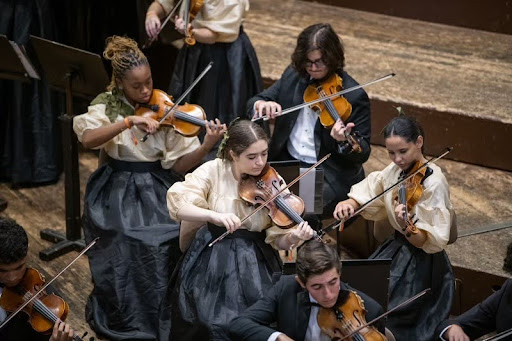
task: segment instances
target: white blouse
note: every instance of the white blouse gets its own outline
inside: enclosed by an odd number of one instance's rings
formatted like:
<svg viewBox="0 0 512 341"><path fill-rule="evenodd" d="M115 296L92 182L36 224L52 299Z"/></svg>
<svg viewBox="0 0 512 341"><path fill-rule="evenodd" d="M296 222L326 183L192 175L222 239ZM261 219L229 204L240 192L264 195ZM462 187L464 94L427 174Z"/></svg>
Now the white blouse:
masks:
<svg viewBox="0 0 512 341"><path fill-rule="evenodd" d="M426 253L435 253L444 250L447 246L450 235L450 231L455 215L450 199L449 186L440 168L434 164L430 164L433 173L424 180L423 184L424 188L423 193L418 202L409 214L415 214L414 220L418 219L417 228L427 232L427 239L422 248ZM356 201L361 205L382 192L387 188L397 182L402 170L392 162L384 170L370 173L367 178L352 186L351 190L348 196ZM396 191L392 190L368 206L361 214L365 219L379 221L387 219L393 228L402 233L402 226L398 223L394 212Z"/></svg>
<svg viewBox="0 0 512 341"><path fill-rule="evenodd" d="M240 28L244 18L250 7L249 0L205 0L204 4L192 23L192 28L207 28L218 34L216 42L220 42L229 43L235 41L238 37ZM167 14L172 10L174 1L170 0L157 0L162 6ZM184 5L182 4L180 11L180 17L184 18Z"/></svg>
<svg viewBox="0 0 512 341"><path fill-rule="evenodd" d="M94 149L99 149L103 148L110 157L119 160L134 162L152 162L160 160L161 164L164 169L170 169L176 161L180 157L193 151L199 147L200 143L197 137L185 137L175 132L173 127L161 126L155 134L150 135L144 143L139 140L147 133L134 126L130 129L126 129L110 140ZM106 104L97 104L88 107L88 112L74 117L73 124L73 128L80 142L82 142L83 133L88 130L110 125L111 123L105 112ZM124 120L124 116L118 115L115 122ZM138 141L137 145L133 142L131 130Z"/></svg>
<svg viewBox="0 0 512 341"><path fill-rule="evenodd" d="M178 214L180 209L186 204L191 204L201 208L211 210L220 213L232 213L242 219L250 214L255 209L254 206L250 206L238 195L238 182L234 177L232 170L232 163L218 158L202 165L194 171L185 176L185 181L174 183L167 193L167 203L170 215L172 219L179 221ZM241 228L257 232L264 230L266 231L266 237L265 242L277 249L275 242L280 235L291 233L293 229L282 229L274 225L268 215L268 211L265 207L243 223Z"/></svg>

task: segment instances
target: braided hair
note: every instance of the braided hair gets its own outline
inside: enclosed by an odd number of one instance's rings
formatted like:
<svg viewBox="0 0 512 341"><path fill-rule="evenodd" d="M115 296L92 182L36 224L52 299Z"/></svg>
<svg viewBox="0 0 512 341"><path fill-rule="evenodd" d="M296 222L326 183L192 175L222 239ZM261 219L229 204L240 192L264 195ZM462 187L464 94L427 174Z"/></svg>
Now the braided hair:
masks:
<svg viewBox="0 0 512 341"><path fill-rule="evenodd" d="M147 58L138 47L136 42L132 39L127 37L115 36L115 35L106 39L106 47L103 53L104 58L110 61L113 69L111 82L107 88L108 91L112 91L116 86L116 79L122 79L130 69L143 65L149 65Z"/></svg>

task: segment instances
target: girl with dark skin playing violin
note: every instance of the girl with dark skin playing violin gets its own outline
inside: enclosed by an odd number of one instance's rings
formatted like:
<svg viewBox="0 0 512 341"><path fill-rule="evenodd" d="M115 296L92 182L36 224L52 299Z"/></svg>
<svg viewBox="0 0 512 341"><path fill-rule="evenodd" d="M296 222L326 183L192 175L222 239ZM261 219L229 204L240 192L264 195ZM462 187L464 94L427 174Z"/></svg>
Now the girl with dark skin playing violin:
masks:
<svg viewBox="0 0 512 341"><path fill-rule="evenodd" d="M161 322L159 340L230 340L227 327L231 320L259 299L271 287L274 274L282 272L282 264L276 249L290 249L313 237L313 231L306 221L288 229L283 229L275 225L268 215L268 210L264 208L242 223L243 218L256 210L240 198L238 191L238 183L244 176L258 176L267 164L268 145L266 133L256 123L245 120L236 120L231 124L221 145L218 158L204 164L185 177L185 181L176 183L168 190L167 201L170 215L174 219L207 223L197 233L183 258L172 287L163 305L161 320L169 324L166 330ZM228 236L209 247L210 242L228 230Z"/></svg>
<svg viewBox="0 0 512 341"><path fill-rule="evenodd" d="M375 232L382 232L386 224L394 233L372 254L371 259L392 258L389 288L389 309L427 288L432 288L431 293L392 313L388 316L386 325L398 340L433 340L435 326L447 317L450 311L454 292L454 278L450 262L444 250L451 239L451 230L455 228L455 215L450 199L448 184L440 168L434 164L429 164L424 174L419 180L418 184L422 189L422 193L405 218L405 205L397 201L397 191L390 191L369 205L361 214L364 218L376 221ZM393 162L383 170L369 174L367 178L350 188L349 199L339 202L333 214L336 219L349 219L359 207L398 181L399 177L405 173L409 173L413 166L427 162L422 152L425 136L421 126L411 117L401 116L393 119L383 130L386 147L390 158ZM410 191L415 184L406 181L405 188Z"/></svg>
<svg viewBox="0 0 512 341"><path fill-rule="evenodd" d="M24 229L13 220L6 218L0 217L0 297L3 290L14 289L24 278L27 268L28 238ZM37 341L71 341L73 338L73 330L68 324L58 320L51 331L51 336L36 332L31 326L28 321L28 317L24 312L20 312L0 330L0 340ZM0 305L0 324L4 321L7 315Z"/></svg>
<svg viewBox="0 0 512 341"><path fill-rule="evenodd" d="M87 113L74 117L74 129L79 139L86 148L101 149L107 155L107 159L90 178L86 188L84 214L84 232L87 243L100 236L98 242L88 255L94 286L86 307L86 318L96 333L113 340L155 340L158 328L158 307L165 293L168 280L180 255L178 244L179 224L169 218L165 205L166 190L187 171L198 164L221 137L226 127L218 121L206 122L206 136L201 146L197 137L185 137L180 135L170 126L160 126L154 119L135 115L135 107L150 100L153 91L151 72L147 59L132 39L115 36L108 39L104 57L112 62L113 72L109 92L99 94L89 107ZM139 142L147 132L151 134L145 142Z"/></svg>

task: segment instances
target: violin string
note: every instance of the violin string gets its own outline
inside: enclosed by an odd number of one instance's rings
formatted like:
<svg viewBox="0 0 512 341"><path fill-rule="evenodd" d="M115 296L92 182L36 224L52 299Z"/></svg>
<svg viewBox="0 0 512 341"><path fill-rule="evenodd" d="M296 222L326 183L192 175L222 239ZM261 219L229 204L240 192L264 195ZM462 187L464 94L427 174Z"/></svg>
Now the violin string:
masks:
<svg viewBox="0 0 512 341"><path fill-rule="evenodd" d="M302 220L302 218L287 204L281 194L275 198L274 202L278 208L282 210L287 216L287 217L293 221L297 224L299 224ZM267 197L271 197L273 193L271 189L267 186L266 185L261 187L261 188L265 193Z"/></svg>
<svg viewBox="0 0 512 341"><path fill-rule="evenodd" d="M175 114L175 118L203 127L205 126L205 121L182 111L174 110Z"/></svg>

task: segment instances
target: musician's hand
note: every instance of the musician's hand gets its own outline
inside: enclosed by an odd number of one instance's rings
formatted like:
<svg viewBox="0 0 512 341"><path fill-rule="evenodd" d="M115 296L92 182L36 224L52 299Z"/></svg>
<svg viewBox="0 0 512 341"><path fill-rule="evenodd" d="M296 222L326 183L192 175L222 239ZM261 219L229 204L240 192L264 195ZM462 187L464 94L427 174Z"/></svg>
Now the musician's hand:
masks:
<svg viewBox="0 0 512 341"><path fill-rule="evenodd" d="M254 109L254 114L253 119L265 117L268 117L269 119L273 119L277 116L280 115L282 110L281 105L275 102L271 101L270 101L259 100L255 102Z"/></svg>
<svg viewBox="0 0 512 341"><path fill-rule="evenodd" d="M153 119L148 117L136 116L129 116L128 118L131 123L136 126L140 129L148 133L152 134L156 132L158 128L159 125L157 121Z"/></svg>
<svg viewBox="0 0 512 341"><path fill-rule="evenodd" d="M295 341L289 337L288 336L284 334L280 334L277 338L276 341Z"/></svg>
<svg viewBox="0 0 512 341"><path fill-rule="evenodd" d="M443 337L445 340L452 341L470 341L470 339L464 332L462 328L458 325L455 324L450 326L444 334Z"/></svg>
<svg viewBox="0 0 512 341"><path fill-rule="evenodd" d="M161 23L160 19L156 13L154 12L148 12L146 15L145 26L146 32L149 38L152 39L157 36L159 32L161 27Z"/></svg>
<svg viewBox="0 0 512 341"><path fill-rule="evenodd" d="M186 35L185 28L185 21L181 18L177 16L175 16L175 28L180 34L185 35ZM189 30L193 29L191 23L188 24Z"/></svg>
<svg viewBox="0 0 512 341"><path fill-rule="evenodd" d="M50 341L71 341L73 338L74 331L73 330L68 324L58 319L53 328L52 334L49 340Z"/></svg>
<svg viewBox="0 0 512 341"><path fill-rule="evenodd" d="M395 201L395 214L397 222L401 225L405 225L404 217L405 211L405 205L403 204L399 204L398 201Z"/></svg>
<svg viewBox="0 0 512 341"><path fill-rule="evenodd" d="M312 238L314 234L314 230L310 227L307 221L303 221L295 228L292 231L289 238L292 243L295 244L302 240L308 240Z"/></svg>
<svg viewBox="0 0 512 341"><path fill-rule="evenodd" d="M211 120L210 122L205 120L206 128L206 134L203 142L203 146L208 150L211 150L220 139L227 130L226 124L221 124L219 119L215 119L215 121Z"/></svg>
<svg viewBox="0 0 512 341"><path fill-rule="evenodd" d="M333 217L338 220L341 220L350 218L354 214L355 208L350 201L353 199L347 199L349 200L342 201L337 204L333 213Z"/></svg>
<svg viewBox="0 0 512 341"><path fill-rule="evenodd" d="M232 233L241 227L241 222L239 218L234 214L230 213L220 213L212 211L210 211L210 217L209 221L214 224L218 226L223 226L231 233Z"/></svg>
<svg viewBox="0 0 512 341"><path fill-rule="evenodd" d="M341 119L338 119L332 128L330 134L332 138L339 142L342 142L347 140L345 136L345 131L350 134L351 130L354 128L355 124L353 123L349 123L345 126L342 121Z"/></svg>

